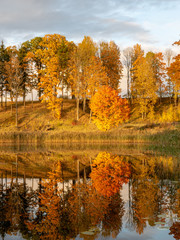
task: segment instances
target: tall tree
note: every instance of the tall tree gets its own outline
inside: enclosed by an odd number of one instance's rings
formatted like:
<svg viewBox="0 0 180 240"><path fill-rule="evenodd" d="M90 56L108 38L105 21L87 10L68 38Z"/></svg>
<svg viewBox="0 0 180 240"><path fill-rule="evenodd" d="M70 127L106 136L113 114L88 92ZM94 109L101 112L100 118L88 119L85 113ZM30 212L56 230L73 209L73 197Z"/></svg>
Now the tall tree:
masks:
<svg viewBox="0 0 180 240"><path fill-rule="evenodd" d="M180 88L180 54L178 54L175 58L174 56L174 61L173 61L168 69L168 74L171 78L171 82L172 81L174 85L175 97L175 103L176 105L178 101L178 97ZM180 46L180 40L176 42L173 44L176 45Z"/></svg>
<svg viewBox="0 0 180 240"><path fill-rule="evenodd" d="M9 60L9 56L6 49L3 41L1 42L0 51L0 93L1 103L1 107L3 107L3 96L5 91L5 97L6 95L5 99L7 99L6 82L6 77L5 62ZM5 100L5 105L7 102L7 100Z"/></svg>
<svg viewBox="0 0 180 240"><path fill-rule="evenodd" d="M165 67L164 57L162 53L161 52L157 53L149 52L146 54L146 58L148 62L151 66L154 76L156 80L157 90L158 95L160 99L160 103L163 96L166 92L165 72L166 68Z"/></svg>
<svg viewBox="0 0 180 240"><path fill-rule="evenodd" d="M132 65L132 59L133 49L131 47L127 47L129 48L124 49L123 54L124 57L123 62L125 67L126 67L127 83L127 98L130 99L130 88L131 76L130 72Z"/></svg>
<svg viewBox="0 0 180 240"><path fill-rule="evenodd" d="M89 83L89 79L87 78L88 72L90 69L90 65L92 65L93 57L95 57L97 50L96 44L93 41L90 37L86 36L85 36L82 42L78 44L78 45L74 50L69 61L69 65L70 73L68 81L71 86L73 94L74 94L76 98L77 110L77 120L79 120L79 106L80 98L84 99L83 100L83 111L85 111L86 102L88 85Z"/></svg>
<svg viewBox="0 0 180 240"><path fill-rule="evenodd" d="M168 50L167 48L164 54L164 56L166 63L166 68L168 69L170 66L173 60L174 52L173 53L172 49L169 48ZM174 85L172 81L171 80L170 76L167 76L168 87L167 85L169 98L170 104L171 102L171 100L173 95L174 89Z"/></svg>
<svg viewBox="0 0 180 240"><path fill-rule="evenodd" d="M136 77L135 73L136 69L136 60L139 58L144 56L144 51L141 46L142 45L137 44L133 46L132 57L131 68L130 72L131 70L131 88L130 86L132 99L133 102L133 99L136 93L136 88L135 90L134 85L136 81Z"/></svg>
<svg viewBox="0 0 180 240"><path fill-rule="evenodd" d="M109 81L108 85L116 90L120 89L119 88L120 80L122 76L122 64L120 60L120 50L118 46L112 41L108 42L101 42L100 44L99 55L100 53L100 58L106 70Z"/></svg>
<svg viewBox="0 0 180 240"><path fill-rule="evenodd" d="M52 35L45 35L42 40L40 44L43 48L38 50L38 54L40 54L41 59L41 63L43 67L43 69L39 71L40 77L39 89L43 89L43 95L41 96L41 100L47 102L48 108L52 110L54 114L54 116L58 118L58 120L61 116L62 99L58 98L59 90L60 92L62 88L61 83L61 74L59 74L63 71L61 67L64 66L60 64L60 61L59 52L61 48L63 42L67 44L67 41L65 37L58 34L54 34Z"/></svg>
<svg viewBox="0 0 180 240"><path fill-rule="evenodd" d="M27 55L27 54L30 50L30 43L31 42L27 41L23 43L22 43L18 51L18 55L20 66L21 64L22 77L22 81L21 85L22 83L23 95L23 100L24 106L25 108L25 104L26 100L25 100L27 92L28 92L27 86L28 84L28 75L26 71L26 65L24 60Z"/></svg>
<svg viewBox="0 0 180 240"><path fill-rule="evenodd" d="M133 74L133 82L131 87L132 89L132 95L134 99L134 103L136 104L136 110L141 114L142 118L146 118L149 111L153 116L154 110L154 106L156 102L157 98L157 88L156 79L153 70L151 62L149 61L149 57L143 57L141 54L134 63Z"/></svg>
<svg viewBox="0 0 180 240"><path fill-rule="evenodd" d="M22 91L22 87L23 75L23 70L22 70L18 56L18 52L16 48L14 47L10 49L9 48L10 57L9 61L5 63L6 75L7 83L9 91L10 91L11 105L12 107L13 98L15 98L16 108L16 128L18 125L18 98Z"/></svg>
<svg viewBox="0 0 180 240"><path fill-rule="evenodd" d="M81 80L82 84L82 88L83 106L83 110L85 113L86 102L87 94L88 82L89 80L84 76L87 72L88 67L92 64L92 57L96 57L95 56L97 52L97 47L95 43L93 41L89 36L85 36L82 42L78 44L78 50L79 54L78 54L80 58L81 67L80 71L82 72L82 78Z"/></svg>

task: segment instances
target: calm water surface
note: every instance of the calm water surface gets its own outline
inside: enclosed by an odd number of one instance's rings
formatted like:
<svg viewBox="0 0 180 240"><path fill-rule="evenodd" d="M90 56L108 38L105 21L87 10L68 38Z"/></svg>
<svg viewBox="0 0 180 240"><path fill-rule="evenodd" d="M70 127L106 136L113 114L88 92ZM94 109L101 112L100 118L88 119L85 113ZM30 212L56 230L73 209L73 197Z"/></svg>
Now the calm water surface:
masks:
<svg viewBox="0 0 180 240"><path fill-rule="evenodd" d="M89 239L106 239L137 240L141 239L152 240L163 240L180 239L180 158L170 153L166 154L149 151L147 147L126 145L121 147L117 146L92 147L54 146L43 148L28 146L0 146L0 239Z"/></svg>

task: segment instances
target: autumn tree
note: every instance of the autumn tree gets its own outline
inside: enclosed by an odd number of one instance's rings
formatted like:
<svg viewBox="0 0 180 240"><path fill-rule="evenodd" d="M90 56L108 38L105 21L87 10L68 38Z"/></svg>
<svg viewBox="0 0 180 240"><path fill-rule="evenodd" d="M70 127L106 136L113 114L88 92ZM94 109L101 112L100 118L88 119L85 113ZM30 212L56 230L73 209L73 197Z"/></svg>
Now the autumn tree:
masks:
<svg viewBox="0 0 180 240"><path fill-rule="evenodd" d="M172 49L169 48L168 50L167 48L164 54L164 57L166 61L166 68L168 69L170 66L173 60L174 52L173 53ZM174 86L172 81L171 80L170 76L167 76L167 83L169 84L167 84L169 99L170 99L170 103L171 103L171 99L173 95L174 90Z"/></svg>
<svg viewBox="0 0 180 240"><path fill-rule="evenodd" d="M175 100L175 104L177 104L178 97L180 88L180 54L178 54L175 58L174 56L174 61L173 61L168 69L168 75L170 76L172 83L173 81L174 86ZM173 44L176 45L180 46L180 40L176 42Z"/></svg>
<svg viewBox="0 0 180 240"><path fill-rule="evenodd" d="M141 114L142 118L146 118L148 113L150 113L153 118L154 112L154 106L156 102L157 98L157 91L158 89L155 75L153 70L153 66L150 60L149 59L149 55L147 54L145 58L142 54L139 56L134 63L133 74L133 81L131 86L132 90L132 94L134 101L136 105L136 111L137 111Z"/></svg>
<svg viewBox="0 0 180 240"><path fill-rule="evenodd" d="M42 39L42 37L35 37L29 41L30 45L30 50L27 55L26 57L28 60L26 66L27 72L28 70L28 63L30 63L30 66L33 62L34 73L36 74L33 85L34 85L36 90L38 91L38 96L40 101L42 90L38 85L40 83L41 75L41 70L43 69L43 65L41 59L41 51L43 50L43 46L41 45ZM30 67L31 69L31 66Z"/></svg>
<svg viewBox="0 0 180 240"><path fill-rule="evenodd" d="M135 73L136 67L136 61L139 57L140 58L144 56L144 51L141 46L142 45L137 44L133 46L131 60L131 67L130 71L131 81L130 91L131 91L132 102L133 102L134 96L136 93L136 88L134 86L136 79Z"/></svg>
<svg viewBox="0 0 180 240"><path fill-rule="evenodd" d="M30 50L30 42L28 41L24 42L23 42L18 50L18 57L19 61L22 71L22 84L21 82L23 93L23 100L24 106L25 108L25 104L26 100L25 102L26 95L28 92L28 79L29 81L28 75L26 71L26 65L25 58L27 54Z"/></svg>
<svg viewBox="0 0 180 240"><path fill-rule="evenodd" d="M33 108L33 90L36 89L37 89L38 79L37 73L35 69L34 58L34 56L32 52L28 52L25 58L24 57L25 71L27 75L26 87L27 87L31 94L32 106Z"/></svg>
<svg viewBox="0 0 180 240"><path fill-rule="evenodd" d="M117 91L108 86L104 86L100 88L99 89L91 99L90 106L93 116L93 120L99 129L103 130L104 131L108 130L113 127L117 126L125 121L129 118L130 110L128 103L126 99L123 99L119 96Z"/></svg>
<svg viewBox="0 0 180 240"><path fill-rule="evenodd" d="M166 92L166 80L165 82L166 69L165 65L164 58L163 54L161 52L157 53L149 52L146 54L146 58L152 69L154 76L154 77L156 81L157 89L157 93L160 99L160 103L163 96Z"/></svg>
<svg viewBox="0 0 180 240"><path fill-rule="evenodd" d="M130 88L131 76L131 72L130 72L132 65L132 59L133 49L131 47L127 47L129 48L124 49L123 54L123 58L124 56L123 61L125 67L126 67L127 83L127 97L129 100L130 96Z"/></svg>
<svg viewBox="0 0 180 240"><path fill-rule="evenodd" d="M1 107L3 107L3 96L5 93L5 104L7 104L7 90L6 81L6 77L5 62L9 60L9 56L5 47L3 41L1 42L0 51L0 93L1 103Z"/></svg>
<svg viewBox="0 0 180 240"><path fill-rule="evenodd" d="M10 57L9 61L5 63L7 85L10 92L11 104L12 107L13 99L14 98L15 98L16 108L16 126L18 126L18 98L22 91L21 87L22 85L23 77L22 79L23 73L23 71L20 65L20 64L17 53L17 49L15 47L8 49Z"/></svg>
<svg viewBox="0 0 180 240"><path fill-rule="evenodd" d="M89 82L89 80L87 77L88 72L86 72L90 69L90 65L92 65L92 58L95 57L97 50L96 44L93 41L89 36L85 36L82 42L77 45L73 52L69 61L69 67L70 71L69 80L69 84L71 85L72 91L76 98L77 110L77 120L79 120L79 102L81 97L83 100L83 111L85 111L87 95L87 91Z"/></svg>
<svg viewBox="0 0 180 240"><path fill-rule="evenodd" d="M60 73L62 72L59 55L59 51L62 45L62 42L67 43L66 37L56 34L52 35L45 35L42 40L43 41L39 44L43 47L41 49L37 50L41 57L41 61L43 68L39 73L41 75L40 79L39 88L44 90L43 91L43 95L41 96L42 102L47 102L47 107L53 111L54 117L60 118L61 116L61 109L62 99L58 98L58 94L60 90L61 92L61 87L60 82L61 84L61 78Z"/></svg>
<svg viewBox="0 0 180 240"><path fill-rule="evenodd" d="M100 43L99 52L100 58L104 67L105 67L106 72L109 79L108 85L114 89L117 90L119 89L120 80L122 76L122 64L120 60L120 50L118 46L116 45L114 41L110 41L109 43L107 42L102 42Z"/></svg>

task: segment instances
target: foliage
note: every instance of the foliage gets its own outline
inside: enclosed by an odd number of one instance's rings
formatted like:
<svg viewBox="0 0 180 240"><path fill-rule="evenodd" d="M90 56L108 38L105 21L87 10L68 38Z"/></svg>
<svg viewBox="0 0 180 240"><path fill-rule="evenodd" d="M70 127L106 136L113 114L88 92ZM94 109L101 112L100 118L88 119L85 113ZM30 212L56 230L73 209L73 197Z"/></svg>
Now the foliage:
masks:
<svg viewBox="0 0 180 240"><path fill-rule="evenodd" d="M99 129L104 131L108 130L113 127L117 126L121 123L125 121L129 118L130 111L127 100L126 99L122 99L118 94L118 92L110 87L106 86L104 86L100 88L99 89L91 99L90 103L90 107L93 114L93 120Z"/></svg>
<svg viewBox="0 0 180 240"><path fill-rule="evenodd" d="M114 194L118 193L123 184L128 182L129 180L130 173L131 173L129 164L121 157L106 152L102 152L100 153L99 153L95 160L93 162L93 169L90 175L94 187L97 191L101 195L109 197L114 195Z"/></svg>
<svg viewBox="0 0 180 240"><path fill-rule="evenodd" d="M109 79L108 84L111 87L117 90L119 89L119 85L121 77L122 77L122 64L120 60L120 50L118 46L116 45L114 41L110 41L109 43L107 42L101 42L100 45L100 58L102 62L102 64L105 68L105 70Z"/></svg>
<svg viewBox="0 0 180 240"><path fill-rule="evenodd" d="M175 58L174 56L174 61L173 61L168 69L168 74L171 79L171 80L175 86L174 88L175 90L175 100L176 100L179 94L180 84L180 54L178 54ZM180 40L176 42L173 44L180 46Z"/></svg>
<svg viewBox="0 0 180 240"><path fill-rule="evenodd" d="M40 54L43 67L43 68L40 72L41 76L39 86L42 90L43 88L42 102L47 102L48 108L52 110L54 114L54 116L58 118L58 120L61 116L61 104L62 100L58 98L58 91L61 90L60 81L60 73L62 72L62 68L63 64L60 65L60 59L58 54L61 47L62 47L62 42L63 44L67 43L65 37L57 34L53 34L55 35L48 35L44 36L41 43L42 49L39 49L38 52Z"/></svg>
<svg viewBox="0 0 180 240"><path fill-rule="evenodd" d="M168 108L163 111L161 116L159 118L159 122L164 123L175 122L180 120L180 106L175 107L172 105L171 104Z"/></svg>
<svg viewBox="0 0 180 240"><path fill-rule="evenodd" d="M146 118L147 115L150 109L152 112L157 99L157 87L156 80L151 61L149 61L149 59L148 54L146 58L141 55L140 55L134 63L134 78L133 82L131 86L132 90L132 96L134 100L137 105L136 111L137 111L141 114L142 118Z"/></svg>

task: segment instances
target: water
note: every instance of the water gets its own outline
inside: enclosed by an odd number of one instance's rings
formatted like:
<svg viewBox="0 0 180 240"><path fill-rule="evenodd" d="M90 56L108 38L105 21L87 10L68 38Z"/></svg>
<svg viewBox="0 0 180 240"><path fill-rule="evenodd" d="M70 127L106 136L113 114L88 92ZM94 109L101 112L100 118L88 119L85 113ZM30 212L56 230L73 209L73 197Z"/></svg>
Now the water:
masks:
<svg viewBox="0 0 180 240"><path fill-rule="evenodd" d="M180 161L179 156L169 152L153 152L149 146L133 145L119 146L115 145L111 146L69 146L48 146L44 147L30 146L6 146L0 147L0 239L117 239L126 240L135 239L162 240L180 239Z"/></svg>

